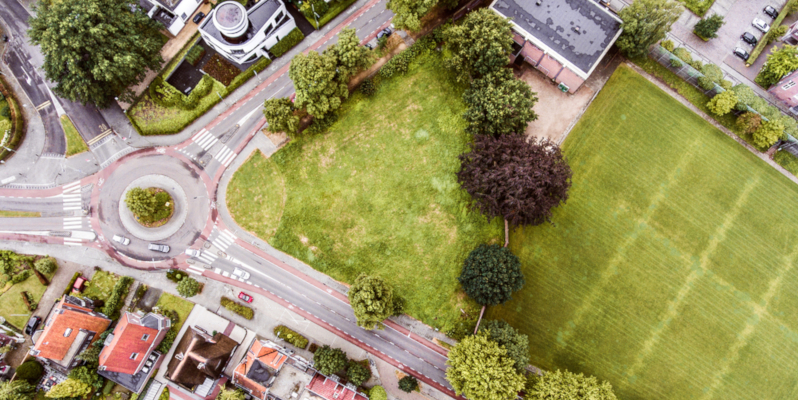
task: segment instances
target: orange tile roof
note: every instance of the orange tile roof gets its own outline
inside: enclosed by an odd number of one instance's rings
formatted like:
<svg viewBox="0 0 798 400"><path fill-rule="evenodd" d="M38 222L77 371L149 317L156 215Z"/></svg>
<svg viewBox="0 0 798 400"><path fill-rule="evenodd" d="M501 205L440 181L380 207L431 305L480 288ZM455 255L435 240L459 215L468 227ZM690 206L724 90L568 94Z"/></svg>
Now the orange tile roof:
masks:
<svg viewBox="0 0 798 400"><path fill-rule="evenodd" d="M90 342L96 341L100 333L104 332L112 321L88 308L76 306L65 302L65 296L53 309L51 316L46 323L43 331L33 350L38 351L37 356L57 361L63 360L77 336L80 330L96 333ZM68 328L72 329L68 336L64 336Z"/></svg>
<svg viewBox="0 0 798 400"><path fill-rule="evenodd" d="M138 318L130 313L125 313L119 321L113 332L113 338L111 342L104 347L99 357L99 365L104 367L107 371L123 373L132 375L138 372L139 367L148 356L150 348L154 346L160 330L137 324ZM133 353L139 354L135 359L130 359ZM148 335L147 340L142 340L144 335ZM135 321L130 321L132 317Z"/></svg>

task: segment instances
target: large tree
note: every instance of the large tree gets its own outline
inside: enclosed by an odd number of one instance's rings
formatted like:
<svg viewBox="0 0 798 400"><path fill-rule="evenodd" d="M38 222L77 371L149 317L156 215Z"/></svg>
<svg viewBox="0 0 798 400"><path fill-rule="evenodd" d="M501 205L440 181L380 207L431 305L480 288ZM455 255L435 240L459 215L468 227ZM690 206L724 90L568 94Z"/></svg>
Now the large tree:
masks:
<svg viewBox="0 0 798 400"><path fill-rule="evenodd" d="M512 40L511 26L508 19L502 17L488 8L485 8L469 13L462 23L451 25L444 33L444 40L450 55L445 61L446 66L457 73L457 80L466 81L470 78L477 78L491 73L506 66L509 62L509 55L513 41Z"/></svg>
<svg viewBox="0 0 798 400"><path fill-rule="evenodd" d="M135 0L91 0L69 1L41 0L35 10L34 16L30 20L30 29L28 33L33 43L39 45L45 58L43 67L47 78L57 83L53 91L63 98L84 103L93 103L100 107L107 106L116 96L132 102L133 93L127 88L142 81L148 69L157 71L163 61L160 52L163 42L159 32L160 24L147 16Z"/></svg>
<svg viewBox="0 0 798 400"><path fill-rule="evenodd" d="M487 332L488 338L505 348L509 357L513 359L515 367L520 373L526 368L529 362L529 343L527 334L522 334L508 323L502 320L488 320L480 326L479 331Z"/></svg>
<svg viewBox="0 0 798 400"><path fill-rule="evenodd" d="M694 27L694 32L700 37L707 40L713 38L717 37L717 32L720 28L725 22L723 16L717 14L713 14L712 16L701 19Z"/></svg>
<svg viewBox="0 0 798 400"><path fill-rule="evenodd" d="M356 280L348 292L348 297L356 317L358 325L366 329L371 330L377 328L382 329L381 322L390 316L395 314L397 309L395 300L393 290L381 277L361 274Z"/></svg>
<svg viewBox="0 0 798 400"><path fill-rule="evenodd" d="M482 244L472 251L464 262L462 271L458 279L467 295L483 306L490 306L502 304L511 299L512 293L521 289L526 282L520 269L521 265L520 260L507 248L496 244L490 245Z"/></svg>
<svg viewBox="0 0 798 400"><path fill-rule="evenodd" d="M74 378L69 378L52 387L45 395L45 397L52 398L81 398L91 393L92 391L92 386Z"/></svg>
<svg viewBox="0 0 798 400"><path fill-rule="evenodd" d="M25 380L7 381L0 383L0 400L29 400L33 399L35 392L35 386Z"/></svg>
<svg viewBox="0 0 798 400"><path fill-rule="evenodd" d="M325 54L333 55L337 59L338 70L342 80L346 82L351 77L361 70L367 67L369 63L369 52L364 46L360 46L360 39L357 37L355 28L346 27L338 35L338 42L325 50Z"/></svg>
<svg viewBox="0 0 798 400"><path fill-rule="evenodd" d="M765 64L756 77L755 82L762 87L766 89L775 84L785 76L798 68L798 47L784 44L781 48L773 48L768 56Z"/></svg>
<svg viewBox="0 0 798 400"><path fill-rule="evenodd" d="M615 400L616 398L612 390L610 383L605 381L599 382L594 376L587 377L581 374L576 374L566 371L557 370L557 371L547 373L541 377L533 378L535 381L531 383L531 389L527 394L526 400L579 400L583 399L596 400Z"/></svg>
<svg viewBox="0 0 798 400"><path fill-rule="evenodd" d="M630 57L643 57L651 45L664 38L674 22L678 19L682 12L682 8L675 0L635 0L631 5L624 8L619 14L622 21L623 32L617 41L618 48Z"/></svg>
<svg viewBox="0 0 798 400"><path fill-rule="evenodd" d="M488 135L476 135L470 152L460 155L461 168L457 175L459 183L474 199L476 207L489 218L502 217L512 226L527 225L537 225L550 220L552 208L566 201L572 173L558 146L544 139L527 141L526 137L520 134L508 134L495 137Z"/></svg>
<svg viewBox="0 0 798 400"><path fill-rule="evenodd" d="M147 217L152 215L155 211L157 203L155 194L148 190L138 187L134 187L129 190L125 196L125 203L129 210L135 215L139 217Z"/></svg>
<svg viewBox="0 0 798 400"><path fill-rule="evenodd" d="M473 81L470 88L463 94L464 100L469 107L464 116L469 125L468 129L471 134L487 134L494 135L512 133L523 133L528 123L537 119L537 115L532 109L538 99L528 84L515 78L511 70L502 68Z"/></svg>
<svg viewBox="0 0 798 400"><path fill-rule="evenodd" d="M369 367L364 365L360 362L354 361L350 361L347 370L347 377L348 381L356 386L360 386L371 378L371 371Z"/></svg>
<svg viewBox="0 0 798 400"><path fill-rule="evenodd" d="M332 348L325 344L323 347L317 349L313 356L314 367L324 375L330 375L346 368L348 364L348 359L345 353L340 348Z"/></svg>
<svg viewBox="0 0 798 400"><path fill-rule="evenodd" d="M293 82L296 92L295 105L300 108L305 108L310 115L318 118L322 118L336 110L340 107L343 98L348 97L348 90L346 82L342 79L342 75L337 72L337 58L329 54L321 55L314 51L310 51L307 55L302 53L298 54L292 59L289 71L289 76Z"/></svg>
<svg viewBox="0 0 798 400"><path fill-rule="evenodd" d="M198 293L200 289L200 283L196 280L190 277L185 277L178 283L176 289L178 293L182 296L187 298L192 297Z"/></svg>
<svg viewBox="0 0 798 400"><path fill-rule="evenodd" d="M784 126L782 122L778 120L770 120L762 123L758 129L753 134L753 140L755 145L761 149L765 149L768 148L777 142L784 134Z"/></svg>
<svg viewBox="0 0 798 400"><path fill-rule="evenodd" d="M508 357L505 349L489 339L484 333L467 337L458 343L448 354L447 368L446 373L447 379L458 395L462 395L471 400L510 400L515 399L517 395L525 386L525 377L515 369L513 359Z"/></svg>
<svg viewBox="0 0 798 400"><path fill-rule="evenodd" d="M726 114L732 111L738 102L738 98L734 91L728 90L714 96L707 104L707 108L716 115L721 116Z"/></svg>
<svg viewBox="0 0 798 400"><path fill-rule="evenodd" d="M440 3L444 4L449 8L453 8L458 4L458 0L389 0L386 7L394 12L395 15L392 21L394 25L397 29L404 29L412 31L419 31L421 28L421 19L435 6Z"/></svg>
<svg viewBox="0 0 798 400"><path fill-rule="evenodd" d="M269 131L274 132L284 132L287 134L293 134L297 133L299 128L300 118L294 114L295 108L293 102L287 98L271 98L264 101L264 115L268 124Z"/></svg>

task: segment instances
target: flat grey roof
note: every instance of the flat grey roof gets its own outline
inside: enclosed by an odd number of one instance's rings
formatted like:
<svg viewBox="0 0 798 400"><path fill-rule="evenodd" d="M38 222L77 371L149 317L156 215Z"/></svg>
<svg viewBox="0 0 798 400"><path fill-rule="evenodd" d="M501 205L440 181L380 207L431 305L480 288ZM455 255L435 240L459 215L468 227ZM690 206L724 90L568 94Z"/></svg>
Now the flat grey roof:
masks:
<svg viewBox="0 0 798 400"><path fill-rule="evenodd" d="M621 21L592 0L541 0L541 5L537 5L535 0L497 0L492 7L496 12L510 19L522 29L585 73L589 72L605 51L609 47L620 30Z"/></svg>
<svg viewBox="0 0 798 400"><path fill-rule="evenodd" d="M246 33L246 38L241 44L246 43L266 24L282 5L278 0L262 0L247 11L247 17L249 21L249 28ZM210 14L200 25L200 29L216 39L223 43L227 42L212 21L214 14ZM276 31L277 27L272 30Z"/></svg>

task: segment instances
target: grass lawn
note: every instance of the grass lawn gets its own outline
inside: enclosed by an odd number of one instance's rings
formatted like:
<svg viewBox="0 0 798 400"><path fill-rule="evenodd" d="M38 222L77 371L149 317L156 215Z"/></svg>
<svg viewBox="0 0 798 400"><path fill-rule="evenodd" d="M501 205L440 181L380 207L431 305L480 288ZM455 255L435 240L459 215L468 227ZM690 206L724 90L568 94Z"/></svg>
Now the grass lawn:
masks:
<svg viewBox="0 0 798 400"><path fill-rule="evenodd" d="M112 273L104 271L96 271L86 285L83 295L87 297L105 300L110 296L116 283L120 278L120 277Z"/></svg>
<svg viewBox="0 0 798 400"><path fill-rule="evenodd" d="M41 212L16 211L8 211L0 210L0 217L41 217Z"/></svg>
<svg viewBox="0 0 798 400"><path fill-rule="evenodd" d="M480 214L469 209L469 196L459 188L455 175L459 167L458 155L466 151L470 137L464 133L462 87L453 87L437 55L423 57L412 64L409 73L383 82L371 98L363 98L359 92L344 104L340 119L324 135L296 138L269 159L255 153L235 175L227 191L227 204L237 223L277 247L336 279L351 283L361 273L380 275L391 283L406 300L405 311L431 325L447 329L460 314L460 308L473 305L465 301L456 278L468 253L480 243L497 242L502 238L502 225L497 221L490 223Z"/></svg>
<svg viewBox="0 0 798 400"><path fill-rule="evenodd" d="M328 10L318 21L318 25L316 24L316 20L313 18L306 18L310 23L313 26L317 29L319 29L325 25L357 0L336 0L338 1L333 1Z"/></svg>
<svg viewBox="0 0 798 400"><path fill-rule="evenodd" d="M62 115L60 118L63 129L64 129L67 143L67 150L66 157L71 156L82 152L89 151L88 147L80 135L67 115Z"/></svg>
<svg viewBox="0 0 798 400"><path fill-rule="evenodd" d="M798 213L794 206L798 186L625 65L620 66L563 144L574 172L569 202L555 211L552 224L518 230L511 236L511 248L523 261L527 284L510 303L490 309L489 318L503 318L530 336L531 363L545 369L565 368L598 376L611 382L621 399L785 399L798 397L798 259Z"/></svg>
<svg viewBox="0 0 798 400"><path fill-rule="evenodd" d="M31 274L26 280L18 284L12 286L0 296L0 304L3 304L0 308L0 315L2 316L12 324L18 328L23 329L31 314L22 299L21 292L26 291L32 296L34 301L38 302L41 298L47 288L41 284L35 275Z"/></svg>
<svg viewBox="0 0 798 400"><path fill-rule="evenodd" d="M179 331L182 325L187 318L195 304L191 302L174 295L167 293L163 293L155 305L161 309L167 309L174 310L178 313L179 321L174 327L175 331Z"/></svg>
<svg viewBox="0 0 798 400"><path fill-rule="evenodd" d="M716 0L678 0L687 8L694 13L699 16L704 16L711 7Z"/></svg>

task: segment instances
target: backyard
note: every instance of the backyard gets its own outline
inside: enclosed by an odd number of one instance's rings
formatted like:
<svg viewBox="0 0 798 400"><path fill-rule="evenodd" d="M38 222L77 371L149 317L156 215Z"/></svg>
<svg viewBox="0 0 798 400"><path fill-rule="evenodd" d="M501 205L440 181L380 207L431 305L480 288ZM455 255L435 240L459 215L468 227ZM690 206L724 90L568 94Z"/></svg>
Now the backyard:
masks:
<svg viewBox="0 0 798 400"><path fill-rule="evenodd" d="M176 311L179 317L179 322L172 327L176 332L179 331L183 323L187 318L194 306L194 303L168 293L163 293L159 299L155 306L162 310L172 310Z"/></svg>
<svg viewBox="0 0 798 400"><path fill-rule="evenodd" d="M88 281L82 294L86 297L95 299L106 300L110 296L116 283L120 277L112 273L100 270L93 274L89 282Z"/></svg>
<svg viewBox="0 0 798 400"><path fill-rule="evenodd" d="M798 269L793 268L798 258L798 212L791 208L798 186L625 65L621 65L566 140L563 147L574 172L569 201L554 212L553 223L514 231L510 247L522 260L527 283L510 303L489 309L489 318L503 318L530 336L530 363L544 369L566 368L608 379L621 399L785 399L798 397L798 294Z"/></svg>
<svg viewBox="0 0 798 400"><path fill-rule="evenodd" d="M20 293L26 290L32 298L34 302L38 302L46 290L46 286L42 285L35 275L31 274L26 280L12 286L6 291L0 295L0 304L2 304L0 315L13 325L21 329L25 326L31 314L24 302Z"/></svg>
<svg viewBox="0 0 798 400"><path fill-rule="evenodd" d="M276 247L302 260L335 279L351 283L361 273L380 275L393 285L406 301L405 311L431 325L447 330L458 317L462 308L469 309L473 305L464 299L457 279L464 259L479 243L498 241L502 236L502 225L497 221L490 223L480 214L469 209L469 197L456 183L455 173L459 167L457 156L465 151L470 138L464 132L462 88L453 86L437 55L429 55L413 63L407 75L383 81L375 94L368 98L357 92L345 102L338 121L325 134L298 137L268 159L256 152L236 173L227 190L227 204L238 224Z"/></svg>

